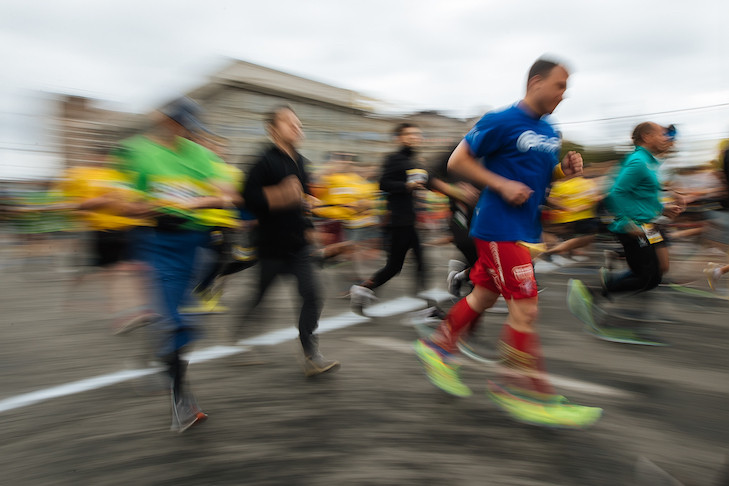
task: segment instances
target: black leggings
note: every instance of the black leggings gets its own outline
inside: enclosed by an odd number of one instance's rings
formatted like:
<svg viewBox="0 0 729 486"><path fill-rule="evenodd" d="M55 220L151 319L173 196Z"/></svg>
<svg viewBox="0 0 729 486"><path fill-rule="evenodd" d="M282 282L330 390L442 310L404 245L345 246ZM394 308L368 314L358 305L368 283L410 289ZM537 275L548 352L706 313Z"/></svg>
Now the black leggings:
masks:
<svg viewBox="0 0 729 486"><path fill-rule="evenodd" d="M457 248L463 255L466 259L468 267L473 267L478 259L478 256L475 244L470 236L470 231L468 227L463 227L458 221L451 219L449 226L454 238L454 243Z"/></svg>
<svg viewBox="0 0 729 486"><path fill-rule="evenodd" d="M384 267L377 271L371 280L372 282L370 289L374 289L384 284L400 272L403 266L407 252L412 249L415 255L417 264L417 284L419 289L424 289L425 281L425 266L423 252L418 235L414 226L404 226L400 227L387 227L388 251L387 261Z"/></svg>
<svg viewBox="0 0 729 486"><path fill-rule="evenodd" d="M260 304L267 290L278 275L286 274L293 275L297 281L297 289L302 301L298 324L300 341L307 357L317 351L317 338L314 333L318 326L318 321L323 307L323 298L317 272L311 256L311 249L308 245L284 258L260 258L258 263L260 272L257 291L252 294L244 312L244 320L248 320L256 307Z"/></svg>
<svg viewBox="0 0 729 486"><path fill-rule="evenodd" d="M607 284L608 292L643 291L653 289L660 284L662 277L658 256L656 251L657 247L665 246L665 241L652 245L647 243L645 237L638 237L627 234L616 234L624 249L626 261L630 269L622 275L612 278Z"/></svg>

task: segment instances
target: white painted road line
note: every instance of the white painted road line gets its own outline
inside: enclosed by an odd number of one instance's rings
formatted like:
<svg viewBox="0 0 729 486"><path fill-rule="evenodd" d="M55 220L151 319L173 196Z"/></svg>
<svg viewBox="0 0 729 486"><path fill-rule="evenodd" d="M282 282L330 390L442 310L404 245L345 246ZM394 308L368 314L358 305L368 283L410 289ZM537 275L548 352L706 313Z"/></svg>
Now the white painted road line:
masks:
<svg viewBox="0 0 729 486"><path fill-rule="evenodd" d="M126 370L77 381L8 398L0 401L0 413L52 399L83 392L108 386L149 375L158 372L159 368L146 368L148 369Z"/></svg>
<svg viewBox="0 0 729 486"><path fill-rule="evenodd" d="M0 400L0 413L9 411L52 399L102 388L153 374L159 372L162 368L152 367L143 369L124 370L18 395ZM292 327L274 331L252 338L240 340L237 346L224 346L218 345L194 351L188 354L187 358L193 363L199 363L247 352L252 346L263 345L274 345L298 338L298 330ZM425 300L404 297L388 302L384 302L373 307L376 313L376 317L389 317L420 308L424 308ZM323 333L352 326L369 321L368 317L361 316L351 312L347 312L342 314L320 320L318 332ZM431 291L435 296L443 292L435 289Z"/></svg>

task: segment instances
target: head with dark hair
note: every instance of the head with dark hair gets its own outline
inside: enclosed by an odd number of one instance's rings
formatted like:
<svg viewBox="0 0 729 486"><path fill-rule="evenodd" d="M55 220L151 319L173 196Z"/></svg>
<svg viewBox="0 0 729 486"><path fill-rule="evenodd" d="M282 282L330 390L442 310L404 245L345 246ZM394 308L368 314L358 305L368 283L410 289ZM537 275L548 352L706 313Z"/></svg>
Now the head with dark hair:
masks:
<svg viewBox="0 0 729 486"><path fill-rule="evenodd" d="M395 127L393 131L393 135L396 137L401 136L402 132L409 128L419 128L414 123L408 122L401 122Z"/></svg>
<svg viewBox="0 0 729 486"><path fill-rule="evenodd" d="M422 140L422 133L419 127L413 123L409 122L401 122L394 129L393 133L400 145L413 148L419 144Z"/></svg>
<svg viewBox="0 0 729 486"><path fill-rule="evenodd" d="M289 112L295 113L293 109L290 105L286 104L281 104L276 106L272 109L264 114L264 124L267 129L275 124L280 114L286 111L291 111Z"/></svg>
<svg viewBox="0 0 729 486"><path fill-rule="evenodd" d="M656 124L651 122L642 122L635 127L632 133L631 137L634 145L640 145L644 143L647 136L651 135L654 130L656 130Z"/></svg>
<svg viewBox="0 0 729 486"><path fill-rule="evenodd" d="M642 146L654 154L661 154L670 149L671 141L667 135L665 128L653 122L641 122L633 130L631 138L635 146Z"/></svg>
<svg viewBox="0 0 729 486"><path fill-rule="evenodd" d="M265 115L264 120L265 127L274 143L275 144L286 151L290 151L296 148L303 139L303 133L301 123L290 105L281 105L276 107Z"/></svg>
<svg viewBox="0 0 729 486"><path fill-rule="evenodd" d="M567 87L567 80L570 74L564 64L544 58L539 58L531 67L528 74L526 93L524 100L529 107L538 115L541 116L552 113L562 100Z"/></svg>
<svg viewBox="0 0 729 486"><path fill-rule="evenodd" d="M554 68L560 65L558 62L543 58L538 58L532 65L529 71L527 81L527 85L531 79L537 76L544 78L548 76Z"/></svg>

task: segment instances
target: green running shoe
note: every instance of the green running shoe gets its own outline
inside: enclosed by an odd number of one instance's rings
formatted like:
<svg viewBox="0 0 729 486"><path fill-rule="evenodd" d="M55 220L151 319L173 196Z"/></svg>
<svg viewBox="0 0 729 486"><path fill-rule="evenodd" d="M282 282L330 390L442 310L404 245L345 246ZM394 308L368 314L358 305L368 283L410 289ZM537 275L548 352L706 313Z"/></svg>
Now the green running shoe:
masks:
<svg viewBox="0 0 729 486"><path fill-rule="evenodd" d="M417 355L424 367L427 377L431 383L445 392L458 397L468 397L472 395L472 391L461 381L460 374L460 366L454 364L452 360L443 352L439 352L434 345L425 339L420 339L415 342L414 347Z"/></svg>
<svg viewBox="0 0 729 486"><path fill-rule="evenodd" d="M593 329L597 328L593 310L594 306L593 297L583 282L577 279L570 279L568 283L567 303L569 310L585 324Z"/></svg>
<svg viewBox="0 0 729 486"><path fill-rule="evenodd" d="M573 404L566 402L550 402L532 401L517 397L493 382L489 381L488 385L487 394L501 409L505 411L515 420L520 422L543 427L575 429L584 429L596 423L602 415L602 409L597 407L590 407Z"/></svg>

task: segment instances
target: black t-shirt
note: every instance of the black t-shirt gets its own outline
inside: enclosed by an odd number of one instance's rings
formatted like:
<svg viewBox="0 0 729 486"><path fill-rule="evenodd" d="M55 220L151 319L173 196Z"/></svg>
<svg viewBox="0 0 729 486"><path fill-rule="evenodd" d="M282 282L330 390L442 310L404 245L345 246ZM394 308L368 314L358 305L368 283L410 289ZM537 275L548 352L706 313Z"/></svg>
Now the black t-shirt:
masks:
<svg viewBox="0 0 729 486"><path fill-rule="evenodd" d="M380 181L380 189L387 195L387 206L390 213L390 226L414 226L416 219L414 205L414 193L407 188L407 171L416 168L420 168L414 159L415 152L409 147L402 147L398 152L388 155L384 161Z"/></svg>
<svg viewBox="0 0 729 486"><path fill-rule="evenodd" d="M463 182L471 184L468 180L448 170L448 162L452 153L455 149L454 147L442 157L437 160L430 170L430 177L439 179L450 184L454 184ZM465 221L469 227L473 214L474 208L468 206L462 202L452 197L448 196L451 213L454 220Z"/></svg>
<svg viewBox="0 0 729 486"><path fill-rule="evenodd" d="M287 176L296 175L305 191L309 194L309 178L305 168L306 160L297 152L295 160L274 145L265 150L256 163L247 174L245 186L242 193L246 208L254 214L258 221L257 235L255 239L258 249L259 256L273 258L284 258L294 253L308 244L305 235L305 230L314 227L302 208L277 211L270 211L267 200L263 191L264 187L278 184Z"/></svg>

